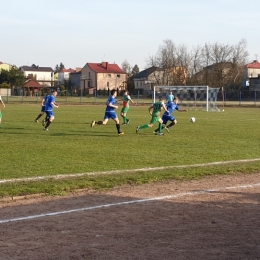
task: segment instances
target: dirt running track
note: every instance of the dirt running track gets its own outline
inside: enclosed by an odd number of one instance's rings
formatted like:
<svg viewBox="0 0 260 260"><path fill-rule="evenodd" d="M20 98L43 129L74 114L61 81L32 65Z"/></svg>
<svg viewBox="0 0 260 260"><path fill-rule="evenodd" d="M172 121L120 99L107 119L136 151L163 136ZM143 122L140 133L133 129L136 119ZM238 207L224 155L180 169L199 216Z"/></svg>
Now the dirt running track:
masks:
<svg viewBox="0 0 260 260"><path fill-rule="evenodd" d="M203 179L186 182L171 182L133 187L125 186L101 193L86 191L64 197L53 198L47 197L7 200L0 201L0 260L33 259L48 260L97 259L134 259L165 260L170 259L183 260L192 259L201 260L222 259L248 260L260 259L260 173L258 174L209 177ZM45 215L54 212L58 215Z"/></svg>

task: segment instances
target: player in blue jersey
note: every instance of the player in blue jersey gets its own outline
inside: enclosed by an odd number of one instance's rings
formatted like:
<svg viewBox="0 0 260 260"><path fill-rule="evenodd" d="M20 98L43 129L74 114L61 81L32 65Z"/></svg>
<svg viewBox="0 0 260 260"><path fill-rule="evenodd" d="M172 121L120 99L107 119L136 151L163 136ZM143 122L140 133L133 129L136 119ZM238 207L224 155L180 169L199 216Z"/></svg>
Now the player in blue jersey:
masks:
<svg viewBox="0 0 260 260"><path fill-rule="evenodd" d="M178 101L179 101L178 97L174 97L173 101L168 101L166 105L168 112L164 112L163 117L162 115L163 125L162 127L166 129L168 133L170 132L169 129L171 127L178 123L177 122L176 118L171 114L176 110L180 112L186 112L189 110L181 110L178 105ZM166 125L168 121L172 121L171 122L167 127ZM159 130L159 128L155 130L154 133L157 133Z"/></svg>
<svg viewBox="0 0 260 260"><path fill-rule="evenodd" d="M41 106L41 112L40 113L35 120L35 122L39 123L38 122L38 120L45 112L45 100L47 99L47 95L42 99ZM46 120L45 118L43 121L43 123L45 119Z"/></svg>
<svg viewBox="0 0 260 260"><path fill-rule="evenodd" d="M111 89L111 94L108 99L106 103L106 108L104 117L103 121L92 121L91 126L92 128L95 124L100 125L106 125L108 121L110 118L114 120L116 124L117 131L119 136L124 134L124 133L120 131L120 126L119 119L115 111L118 107L116 104L116 100L115 99L117 95L117 92L114 88L112 91Z"/></svg>
<svg viewBox="0 0 260 260"><path fill-rule="evenodd" d="M45 111L47 119L46 123L44 127L44 130L48 130L48 128L53 121L54 120L53 107L54 107L58 108L59 106L55 103L55 99L57 94L57 90L53 89L51 92L51 94L46 97L45 102Z"/></svg>

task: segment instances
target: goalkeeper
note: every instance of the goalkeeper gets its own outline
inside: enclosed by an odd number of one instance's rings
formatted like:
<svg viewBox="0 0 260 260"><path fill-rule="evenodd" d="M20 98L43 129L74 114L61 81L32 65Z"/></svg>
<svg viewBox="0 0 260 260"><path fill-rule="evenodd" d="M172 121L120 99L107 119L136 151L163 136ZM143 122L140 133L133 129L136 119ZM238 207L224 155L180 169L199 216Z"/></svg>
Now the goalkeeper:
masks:
<svg viewBox="0 0 260 260"><path fill-rule="evenodd" d="M168 101L166 105L168 111L169 112L165 111L162 117L163 122L162 127L162 128L167 130L168 133L171 131L168 129L176 124L177 124L177 122L176 118L171 114L176 110L180 112L185 112L189 111L187 109L183 110L180 109L178 105L178 101L179 101L178 97L174 97L173 101ZM158 128L153 132L155 133L159 132L159 128ZM166 125L168 121L172 121L171 122L170 124L166 126Z"/></svg>

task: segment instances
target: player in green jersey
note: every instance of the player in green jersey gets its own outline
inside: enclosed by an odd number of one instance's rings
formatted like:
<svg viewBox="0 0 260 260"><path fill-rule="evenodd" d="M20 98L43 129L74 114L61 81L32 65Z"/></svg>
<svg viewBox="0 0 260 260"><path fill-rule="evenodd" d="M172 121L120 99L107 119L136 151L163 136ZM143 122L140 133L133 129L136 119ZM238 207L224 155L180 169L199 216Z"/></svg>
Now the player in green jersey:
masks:
<svg viewBox="0 0 260 260"><path fill-rule="evenodd" d="M129 103L135 104L135 102L131 99L130 95L129 95L127 90L125 90L124 93L122 100L123 100L123 108L121 110L121 115L123 119L123 125L125 125L129 123L130 121L127 117L126 115L129 109Z"/></svg>
<svg viewBox="0 0 260 260"><path fill-rule="evenodd" d="M159 122L159 131L155 134L159 135L163 135L162 130L162 124L163 122L160 116L162 110L164 110L169 113L169 112L166 107L164 101L165 101L164 98L160 98L160 100L149 107L148 111L152 117L149 124L145 124L137 127L136 129L136 133L137 133L141 130L139 129L144 129L149 127L151 128L157 122Z"/></svg>

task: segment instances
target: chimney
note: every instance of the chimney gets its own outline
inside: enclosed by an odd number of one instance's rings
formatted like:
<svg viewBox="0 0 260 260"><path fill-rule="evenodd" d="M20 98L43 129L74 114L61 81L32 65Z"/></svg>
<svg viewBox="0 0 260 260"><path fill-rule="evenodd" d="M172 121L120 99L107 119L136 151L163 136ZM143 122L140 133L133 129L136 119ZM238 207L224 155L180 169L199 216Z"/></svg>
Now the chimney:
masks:
<svg viewBox="0 0 260 260"><path fill-rule="evenodd" d="M102 66L106 69L108 68L108 62L102 62Z"/></svg>

